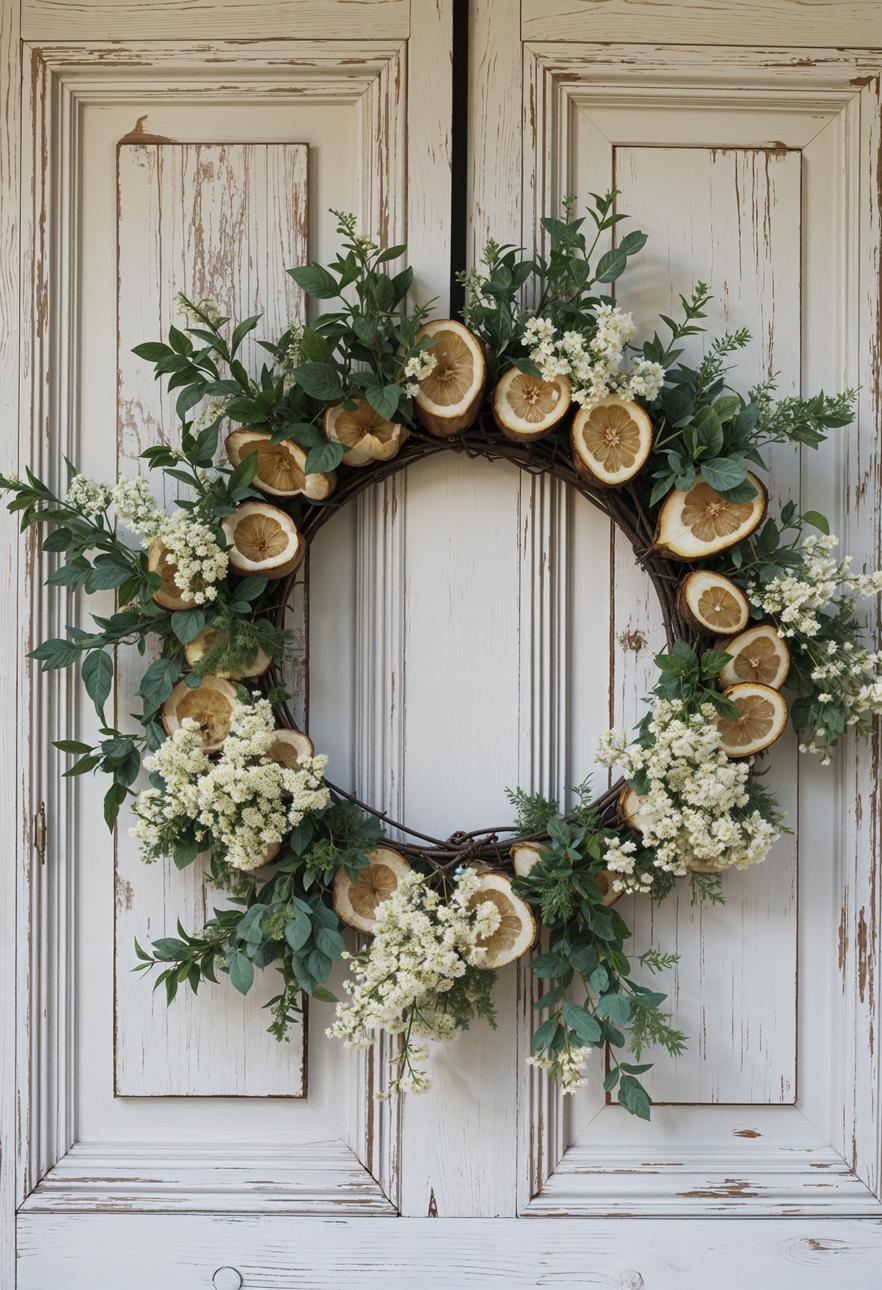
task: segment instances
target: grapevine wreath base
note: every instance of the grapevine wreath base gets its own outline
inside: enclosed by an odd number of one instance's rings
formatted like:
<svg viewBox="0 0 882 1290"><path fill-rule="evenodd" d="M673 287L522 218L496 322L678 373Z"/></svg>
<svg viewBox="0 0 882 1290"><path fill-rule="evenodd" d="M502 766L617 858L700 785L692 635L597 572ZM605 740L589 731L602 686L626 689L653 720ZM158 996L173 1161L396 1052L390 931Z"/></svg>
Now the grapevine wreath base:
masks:
<svg viewBox="0 0 882 1290"><path fill-rule="evenodd" d="M646 1051L683 1052L686 1040L662 1010L666 995L644 983L677 960L652 946L627 955L628 926L614 905L625 891L663 899L678 881L689 881L696 899L722 899L721 874L765 860L784 823L763 781L762 756L792 720L802 751L827 761L846 732L867 738L882 707L881 655L866 647L857 603L882 591L882 572L852 572L848 559L835 559L825 517L787 501L771 517L761 475L769 444L820 445L829 430L851 422L855 393L778 399L773 378L739 394L728 382L728 359L750 339L740 330L708 341L696 368L684 363L682 342L699 331L710 294L701 282L643 345L609 290L647 239L635 230L597 254L624 218L609 195L593 196L586 217L545 218L543 253L488 243L482 263L464 275L468 301L461 320L430 319L428 309L408 305L412 271L389 269L406 248L380 248L338 214L341 249L334 262L289 270L301 290L327 303L309 325L293 324L246 368L242 349L260 316L231 325L213 301L178 298L186 324L135 348L174 393L180 439L147 448L145 465L180 494L170 515L155 502L148 475L105 486L70 470L65 487L0 477L25 528L47 524L48 581L61 595L114 591L117 608L33 650L44 670L77 665L102 723L97 746L67 738L56 746L76 759L65 774L106 773L105 819L114 829L121 806L131 798L133 842L145 862L199 863L231 900L200 928L135 946L136 971L153 971L170 1004L183 984L195 991L223 973L242 994L267 967L280 974L269 1029L281 1040L307 995L337 1005L329 1032L349 1045L367 1045L380 1028L400 1036L387 1091L428 1089L426 1039L451 1040L479 1016L493 1023L493 973L544 942L529 966L543 983L530 1059L572 1091L585 1083L591 1051L606 1051L604 1087L631 1113L649 1118ZM595 759L622 776L594 798L587 783L570 789L563 805L517 788L509 792L516 821L434 839L337 786L293 715L284 669L292 644L284 616L296 582L308 579L308 550L322 526L359 493L420 459L447 452L511 461L521 470L559 479L601 509L629 540L659 599L667 642L635 736L608 730ZM116 650L135 645L146 658L133 725L119 730L107 717ZM323 984L341 956L351 969L340 1001ZM340 922L365 934L357 953L346 952Z"/></svg>

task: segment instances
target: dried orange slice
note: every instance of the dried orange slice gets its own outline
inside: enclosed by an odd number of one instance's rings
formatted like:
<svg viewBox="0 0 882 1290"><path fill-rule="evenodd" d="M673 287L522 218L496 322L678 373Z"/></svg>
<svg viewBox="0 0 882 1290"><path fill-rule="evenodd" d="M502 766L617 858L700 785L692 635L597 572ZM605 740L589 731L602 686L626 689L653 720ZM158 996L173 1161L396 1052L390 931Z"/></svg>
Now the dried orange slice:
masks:
<svg viewBox="0 0 882 1290"><path fill-rule="evenodd" d="M702 631L712 635L741 632L749 623L749 603L745 594L736 584L722 575L706 570L692 570L682 581L678 590L678 608L681 614Z"/></svg>
<svg viewBox="0 0 882 1290"><path fill-rule="evenodd" d="M226 633L206 626L189 642L184 647L184 655L187 662L191 667L203 658L214 647L223 643L227 638ZM220 672L216 675L234 677L234 679L250 679L264 675L273 662L263 651L258 649L245 666L234 672Z"/></svg>
<svg viewBox="0 0 882 1290"><path fill-rule="evenodd" d="M173 611L191 608L195 603L193 598L182 594L175 581L177 566L170 557L164 544L158 539L152 542L148 551L148 570L152 573L159 573L161 580L160 587L153 594L153 600L162 607Z"/></svg>
<svg viewBox="0 0 882 1290"><path fill-rule="evenodd" d="M279 728L273 731L273 742L267 755L272 760L285 767L292 769L297 769L304 758L312 758L315 754L315 748L313 743L306 734L294 729L286 728Z"/></svg>
<svg viewBox="0 0 882 1290"><path fill-rule="evenodd" d="M449 319L430 320L418 333L417 340L431 338L434 342L429 352L436 361L432 372L421 381L419 393L415 397L415 403L421 422L433 435L447 437L467 429L475 420L483 397L486 381L486 365L481 345L476 336L460 323Z"/></svg>
<svg viewBox="0 0 882 1290"><path fill-rule="evenodd" d="M343 868L338 869L334 882L333 906L336 913L343 921L360 931L373 932L376 924L376 912L379 905L393 894L398 884L411 870L411 866L399 853L388 847L379 847L367 856L368 866L359 870L354 881L350 880Z"/></svg>
<svg viewBox="0 0 882 1290"><path fill-rule="evenodd" d="M236 698L236 688L225 679L211 674L202 678L199 687L191 688L183 680L177 684L161 708L161 720L166 733L170 735L188 718L196 721L202 735L204 750L209 753L219 751L229 732L232 711Z"/></svg>
<svg viewBox="0 0 882 1290"><path fill-rule="evenodd" d="M717 716L716 723L721 739L721 746L728 756L737 758L755 755L771 745L785 730L787 719L787 704L779 691L766 685L752 682L744 682L732 686L724 691L727 697L734 701L738 710L738 717Z"/></svg>
<svg viewBox="0 0 882 1290"><path fill-rule="evenodd" d="M732 656L720 672L720 681L723 686L732 686L744 682L755 682L779 690L784 684L790 671L791 657L789 647L771 624L765 623L745 630L722 642L719 647Z"/></svg>
<svg viewBox="0 0 882 1290"><path fill-rule="evenodd" d="M637 403L610 395L589 409L581 408L574 417L571 428L571 441L574 465L579 475L589 483L609 488L620 486L635 476L644 467L652 447L652 425L648 415Z"/></svg>
<svg viewBox="0 0 882 1290"><path fill-rule="evenodd" d="M408 437L408 431L404 425L384 419L366 400L357 399L354 408L348 410L339 404L326 408L324 415L324 431L328 440L344 445L348 450L343 459L343 464L355 467L367 466L376 461L385 461L394 458Z"/></svg>
<svg viewBox="0 0 882 1290"><path fill-rule="evenodd" d="M229 562L234 571L241 575L259 574L271 580L283 577L298 567L306 553L306 544L292 519L285 511L268 503L250 501L240 504L232 515L222 519L222 527L230 547Z"/></svg>
<svg viewBox="0 0 882 1290"><path fill-rule="evenodd" d="M676 559L690 561L703 559L735 545L754 532L763 519L767 503L767 493L759 478L749 473L747 479L754 487L754 497L748 502L732 502L722 497L699 475L689 491L674 490L665 499L659 514L654 545Z"/></svg>
<svg viewBox="0 0 882 1290"><path fill-rule="evenodd" d="M481 966L489 970L494 970L515 961L533 945L537 934L537 924L529 905L512 891L511 880L500 874L485 872L478 876L479 888L470 899L468 907L472 908L486 901L491 901L499 911L500 919L498 926L488 937L478 939L478 945L486 948L487 952Z"/></svg>
<svg viewBox="0 0 882 1290"><path fill-rule="evenodd" d="M257 456L257 468L252 482L255 488L272 496L283 497L304 496L313 501L325 500L333 491L336 485L336 475L334 471L306 474L305 469L307 454L300 446L288 440L273 445L271 434L239 428L226 438L227 455L234 467L253 454Z"/></svg>
<svg viewBox="0 0 882 1290"><path fill-rule="evenodd" d="M564 418L572 402L572 387L567 377L561 376L548 380L525 374L513 366L500 378L493 391L492 410L495 421L505 436L515 441L539 439L552 432Z"/></svg>

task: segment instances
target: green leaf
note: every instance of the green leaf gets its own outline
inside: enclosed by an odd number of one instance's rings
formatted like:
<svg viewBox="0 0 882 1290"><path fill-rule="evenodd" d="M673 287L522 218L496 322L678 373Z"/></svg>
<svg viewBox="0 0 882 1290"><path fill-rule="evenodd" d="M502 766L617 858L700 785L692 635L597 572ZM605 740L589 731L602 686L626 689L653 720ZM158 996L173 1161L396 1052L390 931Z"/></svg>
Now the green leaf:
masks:
<svg viewBox="0 0 882 1290"><path fill-rule="evenodd" d="M615 1023L622 1024L626 1023L630 1016L631 1008L629 996L621 993L610 993L601 996L598 1001L596 1009L598 1015Z"/></svg>
<svg viewBox="0 0 882 1290"><path fill-rule="evenodd" d="M384 419L389 420L393 417L398 408L400 397L402 392L400 386L393 384L369 386L365 391L365 397L373 409Z"/></svg>
<svg viewBox="0 0 882 1290"><path fill-rule="evenodd" d="M307 454L304 469L306 475L328 472L335 469L345 458L345 449L343 445L326 441L319 445L310 449Z"/></svg>
<svg viewBox="0 0 882 1290"><path fill-rule="evenodd" d="M336 280L327 269L316 263L288 269L289 274L294 280L307 294L322 299L329 299L335 297L338 293L338 284Z"/></svg>
<svg viewBox="0 0 882 1290"><path fill-rule="evenodd" d="M111 655L103 650L96 650L88 655L82 664L82 679L87 692L94 704L99 717L104 721L104 707L111 691L114 668Z"/></svg>
<svg viewBox="0 0 882 1290"><path fill-rule="evenodd" d="M185 839L176 842L173 846L172 857L177 868L181 870L187 867L195 861L201 850L201 844L193 839Z"/></svg>
<svg viewBox="0 0 882 1290"><path fill-rule="evenodd" d="M237 324L233 331L231 338L230 349L231 356L236 353L242 341L249 332L253 330L262 316L260 313L249 317Z"/></svg>
<svg viewBox="0 0 882 1290"><path fill-rule="evenodd" d="M625 269L627 262L627 253L620 248L616 248L605 253L598 263L595 278L597 282L611 282L617 279Z"/></svg>
<svg viewBox="0 0 882 1290"><path fill-rule="evenodd" d="M166 357L172 353L170 347L160 342L145 342L136 346L132 349L132 353L150 362L157 362Z"/></svg>
<svg viewBox="0 0 882 1290"><path fill-rule="evenodd" d="M84 742L72 740L61 740L59 741L53 741L53 746L63 752L74 754L90 753L92 747Z"/></svg>
<svg viewBox="0 0 882 1290"><path fill-rule="evenodd" d="M78 660L81 652L80 647L68 640L60 638L52 638L43 642L32 651L28 656L41 662L43 671L53 670L70 666Z"/></svg>
<svg viewBox="0 0 882 1290"><path fill-rule="evenodd" d="M651 1113L651 1104L649 1096L637 1079L630 1075L623 1075L620 1082L619 1093L619 1099L622 1106L632 1114L644 1120L649 1120Z"/></svg>
<svg viewBox="0 0 882 1290"><path fill-rule="evenodd" d="M235 989L244 995L248 993L253 983L254 977L254 966L250 959L241 951L237 949L226 955L226 963L230 978Z"/></svg>
<svg viewBox="0 0 882 1290"><path fill-rule="evenodd" d="M621 1072L620 1066L615 1066L607 1076L603 1083L603 1090L610 1093L615 1087L618 1082Z"/></svg>
<svg viewBox="0 0 882 1290"><path fill-rule="evenodd" d="M285 937L292 950L299 952L307 943L312 933L312 926L309 916L300 909L296 909L293 918L285 926Z"/></svg>
<svg viewBox="0 0 882 1290"><path fill-rule="evenodd" d="M120 807L128 794L125 785L114 782L110 787L104 797L104 818L109 830L113 830L117 819Z"/></svg>
<svg viewBox="0 0 882 1290"><path fill-rule="evenodd" d="M630 256L640 251L646 243L648 235L640 230L633 230L622 238L618 248L626 255Z"/></svg>
<svg viewBox="0 0 882 1290"><path fill-rule="evenodd" d="M560 1023L555 1017L551 1017L542 1023L534 1033L531 1046L533 1052L539 1052L549 1047L553 1042L557 1035Z"/></svg>
<svg viewBox="0 0 882 1290"><path fill-rule="evenodd" d="M173 633L182 644L186 644L192 641L204 627L207 619L206 611L201 608L195 608L176 611L171 614L169 620Z"/></svg>
<svg viewBox="0 0 882 1290"><path fill-rule="evenodd" d="M263 575L250 575L236 584L235 592L237 599L245 600L250 603L257 599L264 591L269 580Z"/></svg>
<svg viewBox="0 0 882 1290"><path fill-rule="evenodd" d="M160 658L151 663L145 672L138 689L138 694L144 699L145 712L153 712L159 709L170 695L180 675L181 665L179 660Z"/></svg>
<svg viewBox="0 0 882 1290"><path fill-rule="evenodd" d="M598 993L607 989L609 982L609 978L607 970L602 966L598 966L591 973L588 979L588 984L591 990Z"/></svg>
<svg viewBox="0 0 882 1290"><path fill-rule="evenodd" d="M331 363L307 362L298 367L294 372L297 382L307 395L321 402L329 403L339 400L343 397L343 389L336 369Z"/></svg>
<svg viewBox="0 0 882 1290"><path fill-rule="evenodd" d="M829 523L826 517L820 512L810 510L802 513L801 518L803 522L808 524L817 529L825 535L829 535Z"/></svg>
<svg viewBox="0 0 882 1290"><path fill-rule="evenodd" d="M339 931L329 927L321 927L316 931L315 941L318 948L329 958L333 960L340 958L346 949Z"/></svg>
<svg viewBox="0 0 882 1290"><path fill-rule="evenodd" d="M701 472L704 479L712 488L719 492L723 492L736 487L744 482L747 476L747 469L743 460L739 458L716 457L701 463Z"/></svg>
<svg viewBox="0 0 882 1290"><path fill-rule="evenodd" d="M566 1023L576 1034L583 1045L598 1045L602 1038L602 1029L593 1015L584 1007L572 1001L566 1001L563 1006L563 1016Z"/></svg>
<svg viewBox="0 0 882 1290"><path fill-rule="evenodd" d="M95 560L94 565L86 581L86 588L90 593L117 588L132 577L132 568L116 560L112 555L101 555Z"/></svg>
<svg viewBox="0 0 882 1290"><path fill-rule="evenodd" d="M320 1001L327 1003L336 1003L339 1001L337 996L327 988L321 985L315 985L312 991L312 997Z"/></svg>

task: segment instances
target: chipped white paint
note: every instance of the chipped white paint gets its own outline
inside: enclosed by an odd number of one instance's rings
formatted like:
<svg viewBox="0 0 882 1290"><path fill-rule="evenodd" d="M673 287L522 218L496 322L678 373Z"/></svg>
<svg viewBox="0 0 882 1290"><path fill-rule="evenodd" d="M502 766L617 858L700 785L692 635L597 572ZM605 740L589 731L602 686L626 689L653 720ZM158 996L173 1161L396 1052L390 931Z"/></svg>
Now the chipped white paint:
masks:
<svg viewBox="0 0 882 1290"><path fill-rule="evenodd" d="M147 365L130 352L143 338L164 336L171 324L182 325L175 292L218 300L224 313L237 318L264 313L255 335L277 338L293 318L304 317L304 301L285 269L307 259L307 147L299 144L198 144L122 142L118 154L118 358L119 476L142 473L141 453L151 444L178 439L173 395L166 396ZM266 1031L264 1004L278 992L279 980L274 968L259 974L247 999L224 987L203 986L198 997L185 988L170 1009L161 989L154 994L136 972L135 938L144 946L160 936L175 936L178 918L187 930L200 927L227 899L206 883L201 861L180 873L172 864L143 866L128 830L133 818L128 810L121 814L117 840L115 1084L117 1096L233 1096L303 1095L305 1080L302 1027L295 1025L290 1043L279 1045ZM119 651L116 697L117 727L128 729L144 661L134 651ZM262 352L250 337L242 360L251 366ZM96 228L96 253L106 254L102 231Z"/></svg>

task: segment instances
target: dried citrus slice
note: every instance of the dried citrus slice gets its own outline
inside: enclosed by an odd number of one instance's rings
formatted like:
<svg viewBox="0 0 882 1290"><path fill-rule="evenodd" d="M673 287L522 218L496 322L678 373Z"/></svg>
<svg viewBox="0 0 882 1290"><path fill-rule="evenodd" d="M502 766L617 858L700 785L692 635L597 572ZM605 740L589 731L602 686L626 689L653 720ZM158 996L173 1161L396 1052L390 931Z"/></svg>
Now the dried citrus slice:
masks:
<svg viewBox="0 0 882 1290"><path fill-rule="evenodd" d="M343 921L360 931L372 932L375 927L377 907L394 892L398 884L411 870L410 865L399 853L387 847L379 847L367 856L368 865L357 872L355 880L350 880L343 868L339 869L334 880L333 903L334 910Z"/></svg>
<svg viewBox="0 0 882 1290"><path fill-rule="evenodd" d="M231 463L237 466L249 456L257 455L257 466L252 486L272 496L283 497L304 496L313 501L325 500L333 491L337 483L334 471L306 474L305 469L307 454L300 446L288 440L273 445L271 434L239 428L226 438L226 450Z"/></svg>
<svg viewBox="0 0 882 1290"><path fill-rule="evenodd" d="M618 487L634 477L644 467L652 447L652 425L648 415L637 403L610 395L589 409L581 408L574 417L571 428L571 440L575 469L586 482L604 487Z"/></svg>
<svg viewBox="0 0 882 1290"><path fill-rule="evenodd" d="M746 595L736 584L722 575L706 570L692 570L682 581L678 590L678 608L681 614L702 631L714 635L739 632L749 623L749 605Z"/></svg>
<svg viewBox="0 0 882 1290"><path fill-rule="evenodd" d="M236 698L236 688L225 679L211 674L202 678L199 687L191 688L183 680L177 684L161 709L162 723L167 734L172 735L186 717L196 721L202 735L205 752L215 752L219 750L229 732L231 715Z"/></svg>
<svg viewBox="0 0 882 1290"><path fill-rule="evenodd" d="M651 822L652 816L642 796L638 794L631 788L626 786L618 798L617 808L620 819L637 832L643 834Z"/></svg>
<svg viewBox="0 0 882 1290"><path fill-rule="evenodd" d="M762 521L767 506L767 493L759 478L749 473L747 479L754 487L754 497L748 502L732 502L722 497L699 476L689 491L675 490L666 497L659 514L654 545L676 559L690 561L703 559L733 546L751 534Z"/></svg>
<svg viewBox="0 0 882 1290"><path fill-rule="evenodd" d="M430 320L418 333L418 340L431 338L434 342L429 352L436 361L432 372L422 380L415 404L421 421L430 432L442 438L461 432L474 422L483 396L486 380L486 366L482 347L476 336L460 323L449 319Z"/></svg>
<svg viewBox="0 0 882 1290"><path fill-rule="evenodd" d="M229 562L234 571L240 575L259 574L269 579L281 578L298 567L306 552L306 544L290 516L283 510L268 503L250 501L240 504L232 515L222 520L222 527L230 547Z"/></svg>
<svg viewBox="0 0 882 1290"><path fill-rule="evenodd" d="M526 877L537 863L547 854L548 848L540 843L516 843L509 849L515 875L521 877Z"/></svg>
<svg viewBox="0 0 882 1290"><path fill-rule="evenodd" d="M191 667L203 658L210 650L226 641L227 637L225 633L206 626L189 642L184 647L184 655L187 662ZM234 677L234 679L250 679L264 675L273 662L262 650L258 649L245 665L234 672L218 672L217 675Z"/></svg>
<svg viewBox="0 0 882 1290"><path fill-rule="evenodd" d="M478 889L469 901L469 909L490 900L499 911L500 921L495 931L485 938L479 938L478 945L486 948L487 952L481 966L489 970L494 970L515 961L533 945L537 934L537 924L529 905L512 891L510 879L497 873L485 872L478 876Z"/></svg>
<svg viewBox="0 0 882 1290"><path fill-rule="evenodd" d="M790 669L791 657L789 647L770 623L758 625L741 632L721 643L719 647L732 656L720 672L720 683L725 686L732 686L744 682L756 682L777 690L784 685Z"/></svg>
<svg viewBox="0 0 882 1290"><path fill-rule="evenodd" d="M787 719L787 704L779 691L766 685L752 682L744 682L732 686L724 691L727 697L734 701L738 710L738 717L718 716L716 721L721 740L721 746L728 756L735 758L754 755L768 747L784 732Z"/></svg>
<svg viewBox="0 0 882 1290"><path fill-rule="evenodd" d="M148 570L152 573L159 573L161 580L160 587L153 594L153 600L162 607L173 611L191 608L195 603L193 598L182 594L175 581L177 566L170 558L164 544L158 539L152 542L148 551Z"/></svg>
<svg viewBox="0 0 882 1290"><path fill-rule="evenodd" d="M315 754L315 748L313 743L306 734L294 729L286 728L279 728L273 731L273 741L268 753L269 758L281 765L291 769L297 769L303 758L312 758Z"/></svg>
<svg viewBox="0 0 882 1290"><path fill-rule="evenodd" d="M344 445L348 450L343 459L343 464L355 467L367 466L376 461L386 461L395 457L408 436L407 428L401 424L384 419L366 400L359 399L354 401L355 407L348 410L339 404L326 408L324 415L324 431L328 440Z"/></svg>
<svg viewBox="0 0 882 1290"><path fill-rule="evenodd" d="M523 373L513 366L500 378L493 391L492 410L495 421L505 436L515 441L539 439L553 431L566 415L572 400L572 387L567 377L559 376L550 381Z"/></svg>

